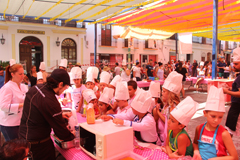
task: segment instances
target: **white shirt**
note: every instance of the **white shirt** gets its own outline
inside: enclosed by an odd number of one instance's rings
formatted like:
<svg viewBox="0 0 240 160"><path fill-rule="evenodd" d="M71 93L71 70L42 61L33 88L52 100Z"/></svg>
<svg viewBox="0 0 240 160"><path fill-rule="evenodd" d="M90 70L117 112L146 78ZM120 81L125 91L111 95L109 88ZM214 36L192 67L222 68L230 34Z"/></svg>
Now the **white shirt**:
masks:
<svg viewBox="0 0 240 160"><path fill-rule="evenodd" d="M116 114L125 113L127 112L130 107L131 109L131 106L129 105L121 109L118 107L117 106L117 110Z"/></svg>
<svg viewBox="0 0 240 160"><path fill-rule="evenodd" d="M117 66L116 68L115 66L115 76L118 75L120 75L121 68Z"/></svg>
<svg viewBox="0 0 240 160"><path fill-rule="evenodd" d="M0 115L0 125L7 126L19 126L22 114L22 109L24 108L19 109L19 104L24 102L25 97L28 90L27 86L23 84L20 84L20 89L17 84L17 83L10 81L9 81L1 88L0 93L0 110L1 108Z"/></svg>
<svg viewBox="0 0 240 160"><path fill-rule="evenodd" d="M140 67L136 67L138 66L134 67L133 71L135 72L135 77L139 77L140 79L141 75L140 73L141 71Z"/></svg>
<svg viewBox="0 0 240 160"><path fill-rule="evenodd" d="M83 84L81 87L77 88L76 88L74 84L73 90L71 96L72 94L72 97L74 108L78 107L78 105L82 97L82 94L83 90L87 89L86 88ZM83 108L83 104L84 104L83 102L82 106Z"/></svg>
<svg viewBox="0 0 240 160"><path fill-rule="evenodd" d="M124 81L128 82L130 79L130 75L129 73L129 77L123 69L121 75L122 81ZM127 70L128 70L128 69L127 68Z"/></svg>
<svg viewBox="0 0 240 160"><path fill-rule="evenodd" d="M119 114L111 115L112 117L117 118L124 120L124 125L132 127L134 131L140 131L142 139L147 142L156 142L158 138L156 127L156 123L152 115L151 114L147 114L142 120L143 121L138 120L138 116L136 116L133 112L131 107L130 109L128 109L126 113L124 112Z"/></svg>

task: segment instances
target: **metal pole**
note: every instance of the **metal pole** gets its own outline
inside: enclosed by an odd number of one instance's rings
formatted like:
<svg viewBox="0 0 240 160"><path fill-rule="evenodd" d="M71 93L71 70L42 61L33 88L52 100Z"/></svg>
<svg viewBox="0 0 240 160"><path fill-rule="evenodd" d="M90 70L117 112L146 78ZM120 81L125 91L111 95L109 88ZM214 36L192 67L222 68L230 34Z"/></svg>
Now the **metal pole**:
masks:
<svg viewBox="0 0 240 160"><path fill-rule="evenodd" d="M176 62L178 59L178 33L175 34L176 50Z"/></svg>
<svg viewBox="0 0 240 160"><path fill-rule="evenodd" d="M97 50L97 23L95 23L94 28L94 66L96 64L96 60Z"/></svg>
<svg viewBox="0 0 240 160"><path fill-rule="evenodd" d="M213 35L212 33L213 37L212 52L212 79L215 79L217 76L217 46L218 30L218 0L213 0Z"/></svg>
<svg viewBox="0 0 240 160"><path fill-rule="evenodd" d="M131 66L130 68L131 64L130 66L131 58L131 46L133 45L132 42L132 38L128 38L128 57L127 55L128 59L128 67L130 70Z"/></svg>

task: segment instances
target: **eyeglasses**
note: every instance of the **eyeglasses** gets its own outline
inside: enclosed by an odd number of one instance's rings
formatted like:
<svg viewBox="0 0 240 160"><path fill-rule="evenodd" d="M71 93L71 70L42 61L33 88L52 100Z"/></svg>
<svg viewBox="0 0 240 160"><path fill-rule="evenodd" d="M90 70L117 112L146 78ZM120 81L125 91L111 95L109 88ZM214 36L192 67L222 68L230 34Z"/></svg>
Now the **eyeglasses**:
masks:
<svg viewBox="0 0 240 160"><path fill-rule="evenodd" d="M27 156L23 157L26 158L32 158L32 153L33 152L29 151Z"/></svg>

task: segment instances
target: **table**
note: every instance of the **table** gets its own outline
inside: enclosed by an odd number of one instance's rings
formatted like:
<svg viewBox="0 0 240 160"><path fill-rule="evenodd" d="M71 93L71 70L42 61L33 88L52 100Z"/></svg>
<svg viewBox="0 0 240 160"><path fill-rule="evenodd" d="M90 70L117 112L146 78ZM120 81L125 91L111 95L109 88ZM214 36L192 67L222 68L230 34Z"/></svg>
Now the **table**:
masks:
<svg viewBox="0 0 240 160"><path fill-rule="evenodd" d="M195 83L196 84L198 78L196 77L186 77L186 81L191 81L191 85L187 88L189 89L192 85L193 87ZM212 79L210 78L203 78L205 79L201 81L200 84L208 84L208 81ZM203 88L202 87L202 89L203 89Z"/></svg>
<svg viewBox="0 0 240 160"><path fill-rule="evenodd" d="M145 87L149 87L151 82L143 81L137 81L137 83L138 87L142 88ZM153 82L159 82L162 86L164 82L164 81L165 80L156 80Z"/></svg>
<svg viewBox="0 0 240 160"><path fill-rule="evenodd" d="M137 144L138 145L134 144L134 148L133 152L145 158L148 157L153 160L165 159L169 159L167 154L166 154L159 149L159 146L153 145L155 144L143 143L139 143ZM86 154L85 153L84 151L80 149L72 148L66 150L61 148L54 143L55 148L59 151L66 160L77 160L81 159L88 160L93 160L93 158L92 158ZM77 113L78 122L81 123L86 122L86 118L82 117L80 113Z"/></svg>
<svg viewBox="0 0 240 160"><path fill-rule="evenodd" d="M208 80L208 92L210 88L212 85L213 85L218 88L221 88L223 84L226 84L230 87L232 87L232 83L234 82L234 79L229 80L227 79L216 79L214 80ZM231 96L227 94L224 94L225 99L225 103L227 103L231 102Z"/></svg>

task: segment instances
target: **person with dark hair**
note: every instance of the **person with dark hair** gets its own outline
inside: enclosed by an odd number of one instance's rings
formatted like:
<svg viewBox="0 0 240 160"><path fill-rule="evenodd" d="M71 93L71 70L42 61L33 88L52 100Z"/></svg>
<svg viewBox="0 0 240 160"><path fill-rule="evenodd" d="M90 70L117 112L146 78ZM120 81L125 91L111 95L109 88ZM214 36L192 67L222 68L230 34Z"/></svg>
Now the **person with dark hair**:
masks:
<svg viewBox="0 0 240 160"><path fill-rule="evenodd" d="M159 67L157 67L156 72L156 77L157 77L161 80L165 79L164 78L164 74L163 65L161 62L158 62Z"/></svg>
<svg viewBox="0 0 240 160"><path fill-rule="evenodd" d="M27 90L27 89L26 85L22 84L22 83L24 76L24 70L22 65L20 64L15 64L15 60L10 60L10 64L6 69L5 85L1 88L0 93L0 124L0 129L6 141L12 140L13 139L18 138L18 134L21 116L22 116L23 104Z"/></svg>
<svg viewBox="0 0 240 160"><path fill-rule="evenodd" d="M140 63L138 62L137 61L136 65L133 70L133 78L136 78L136 81L141 81L141 72Z"/></svg>
<svg viewBox="0 0 240 160"><path fill-rule="evenodd" d="M30 148L30 143L23 139L14 139L16 140L11 140L4 143L0 150L0 159L3 160L27 160L27 158L31 158L32 156L31 152L29 152Z"/></svg>
<svg viewBox="0 0 240 160"><path fill-rule="evenodd" d="M5 72L3 67L1 65L0 68L0 90L4 84L5 76Z"/></svg>
<svg viewBox="0 0 240 160"><path fill-rule="evenodd" d="M19 132L19 137L25 139L29 141L31 145L31 150L33 154L33 159L36 160L48 159L55 160L55 151L53 143L50 137L51 132L52 128L56 136L60 139L65 141L69 141L74 139L74 135L68 130L65 124L64 118L68 119L70 115L66 112L63 113L60 104L57 99L55 95L61 95L70 85L70 81L69 74L65 70L61 69L55 69L47 80L47 84L41 84L31 88L27 94L24 103L23 112L20 125Z"/></svg>
<svg viewBox="0 0 240 160"><path fill-rule="evenodd" d="M127 84L128 86L129 96L128 105L131 105L131 103L135 97L136 96L135 92L136 94L137 88L138 87L136 81L130 80L130 82L129 80Z"/></svg>
<svg viewBox="0 0 240 160"><path fill-rule="evenodd" d="M114 70L115 76L118 75L120 75L121 68L120 68L118 63L116 61L115 65L115 69Z"/></svg>
<svg viewBox="0 0 240 160"><path fill-rule="evenodd" d="M37 81L37 77L36 66L31 66L31 70L30 71L24 78L25 82L30 82L31 86L31 87L35 85L36 85Z"/></svg>
<svg viewBox="0 0 240 160"><path fill-rule="evenodd" d="M149 77L153 77L153 63L151 59L150 59L149 63L146 65L147 75Z"/></svg>
<svg viewBox="0 0 240 160"><path fill-rule="evenodd" d="M178 72L178 73L183 75L182 83L182 87L181 91L182 93L182 97L185 98L185 93L184 86L186 81L186 77L188 74L187 70L185 69L187 68L183 68L183 66L182 62L179 62L178 66L175 71Z"/></svg>

